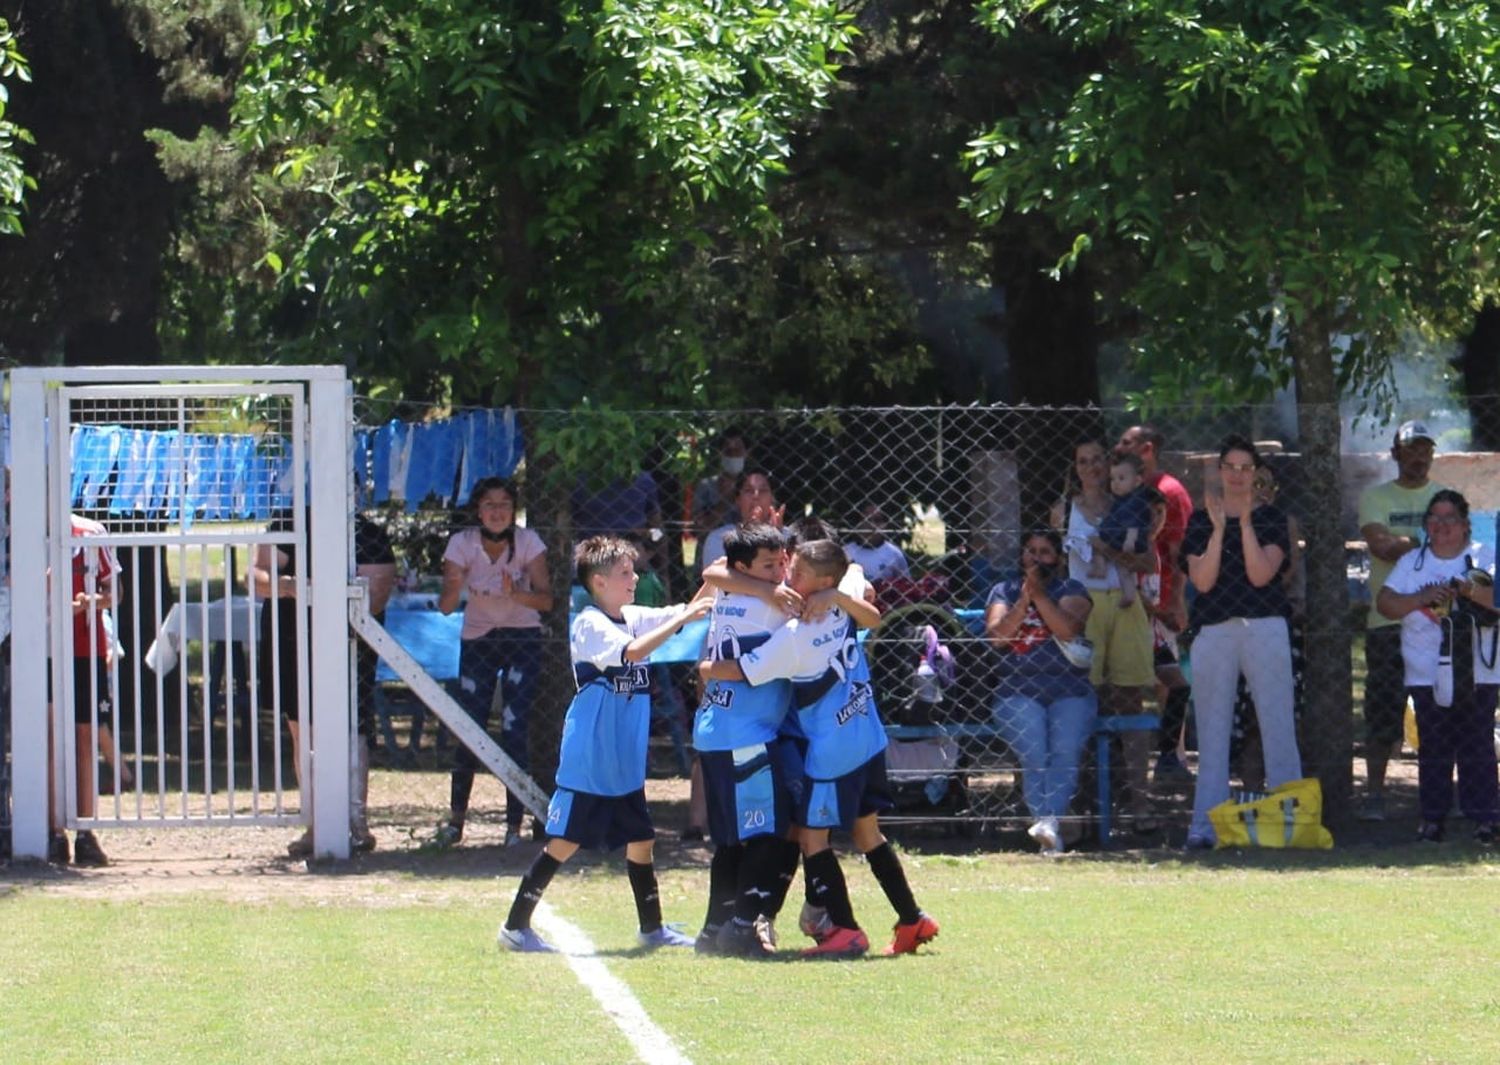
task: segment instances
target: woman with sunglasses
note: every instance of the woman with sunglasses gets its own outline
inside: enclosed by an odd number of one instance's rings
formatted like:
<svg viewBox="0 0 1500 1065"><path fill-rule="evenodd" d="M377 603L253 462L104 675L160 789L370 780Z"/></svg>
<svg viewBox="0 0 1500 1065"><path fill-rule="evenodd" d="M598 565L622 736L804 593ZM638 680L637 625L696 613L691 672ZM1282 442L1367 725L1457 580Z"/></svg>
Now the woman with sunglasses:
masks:
<svg viewBox="0 0 1500 1065"><path fill-rule="evenodd" d="M1376 609L1385 617L1400 620L1405 683L1415 711L1420 742L1418 749L1419 840L1441 842L1452 803L1454 767L1457 771L1459 808L1476 825L1474 838L1483 845L1493 844L1500 819L1500 787L1493 736L1500 671L1497 666L1493 578L1495 559L1487 546L1472 541L1467 500L1458 492L1446 489L1434 493L1424 513L1425 544L1399 558L1376 599ZM1449 645L1448 676L1442 676L1444 626L1468 647ZM1466 613L1479 624L1459 625L1457 616ZM1466 652L1471 656L1472 669L1456 664Z"/></svg>
<svg viewBox="0 0 1500 1065"><path fill-rule="evenodd" d="M1181 554L1196 594L1190 616L1198 633L1191 647L1192 689L1199 748L1199 767L1192 820L1187 840L1188 849L1208 849L1216 842L1207 811L1229 798L1229 752L1237 683L1243 675L1253 698L1263 746L1266 784L1271 787L1302 777L1293 710L1293 674L1283 573L1291 556L1287 515L1273 504L1256 501L1253 474L1263 463L1252 442L1235 434L1225 440L1218 455L1221 493L1207 492L1204 508L1191 514Z"/></svg>

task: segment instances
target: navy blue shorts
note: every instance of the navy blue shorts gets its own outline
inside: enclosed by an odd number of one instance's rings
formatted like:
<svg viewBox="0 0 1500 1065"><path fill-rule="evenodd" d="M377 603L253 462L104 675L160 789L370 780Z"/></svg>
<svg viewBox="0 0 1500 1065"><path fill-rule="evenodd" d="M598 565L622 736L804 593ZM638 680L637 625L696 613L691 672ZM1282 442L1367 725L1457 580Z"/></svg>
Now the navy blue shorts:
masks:
<svg viewBox="0 0 1500 1065"><path fill-rule="evenodd" d="M711 840L721 846L738 844L761 835L785 836L792 820L794 810L788 781L801 776L801 755L794 743L778 738L769 743L739 748L733 751L706 751L699 754L708 813L708 829Z"/></svg>
<svg viewBox="0 0 1500 1065"><path fill-rule="evenodd" d="M549 802L546 826L547 834L590 849L609 851L630 843L654 840L655 834L643 788L622 796L604 796L558 788Z"/></svg>
<svg viewBox="0 0 1500 1065"><path fill-rule="evenodd" d="M851 829L858 818L891 810L895 805L887 779L885 753L881 751L860 767L834 780L822 781L804 777L793 786L797 823L810 828L834 828Z"/></svg>

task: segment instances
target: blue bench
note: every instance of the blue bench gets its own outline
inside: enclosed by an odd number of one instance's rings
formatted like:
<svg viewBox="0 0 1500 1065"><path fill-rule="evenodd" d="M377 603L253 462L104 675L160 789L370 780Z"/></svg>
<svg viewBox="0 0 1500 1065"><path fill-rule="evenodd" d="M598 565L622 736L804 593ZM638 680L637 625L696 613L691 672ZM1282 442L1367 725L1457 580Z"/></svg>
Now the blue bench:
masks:
<svg viewBox="0 0 1500 1065"><path fill-rule="evenodd" d="M1097 718L1092 737L1095 746L1099 837L1101 846L1108 846L1113 823L1109 748L1111 737L1133 731L1149 731L1158 728L1159 719L1155 714L1108 715ZM892 740L907 741L942 738L957 740L971 739L984 740L1002 739L999 728L990 722L955 722L929 725L887 725L887 734Z"/></svg>

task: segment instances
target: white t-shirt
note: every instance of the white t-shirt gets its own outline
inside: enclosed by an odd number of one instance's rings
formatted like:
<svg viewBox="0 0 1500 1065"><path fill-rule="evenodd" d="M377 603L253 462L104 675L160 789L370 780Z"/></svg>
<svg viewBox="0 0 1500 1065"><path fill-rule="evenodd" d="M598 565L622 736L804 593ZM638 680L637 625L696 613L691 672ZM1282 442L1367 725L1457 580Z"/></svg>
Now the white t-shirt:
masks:
<svg viewBox="0 0 1500 1065"><path fill-rule="evenodd" d="M725 555L724 544L724 537L737 526L733 523L718 526L706 534L700 546L698 556L698 563L700 571Z"/></svg>
<svg viewBox="0 0 1500 1065"><path fill-rule="evenodd" d="M869 580L883 580L895 577L910 577L908 560L900 547L886 539L879 546L871 547L852 542L843 545L846 556L850 562L860 565Z"/></svg>
<svg viewBox="0 0 1500 1065"><path fill-rule="evenodd" d="M1068 576L1081 583L1090 591L1117 589L1121 587L1118 568L1108 563L1101 553L1094 551L1089 542L1091 538L1098 535L1098 526L1090 521L1075 501L1069 501L1067 530L1064 545L1067 556Z"/></svg>
<svg viewBox="0 0 1500 1065"><path fill-rule="evenodd" d="M475 639L497 628L527 628L540 626L540 613L503 594L503 574L509 573L515 589L532 591L527 570L532 562L545 554L544 544L536 532L516 525L513 552L502 551L499 557L493 560L485 553L480 528L468 528L452 534L442 560L454 563L465 571L464 591L466 595L461 640Z"/></svg>
<svg viewBox="0 0 1500 1065"><path fill-rule="evenodd" d="M1385 587L1396 593L1409 594L1431 584L1444 583L1465 573L1470 564L1494 575L1495 569L1493 554L1487 546L1476 542L1470 544L1467 551L1451 559L1439 559L1426 549L1410 550L1396 562L1385 582ZM1439 621L1430 609L1425 607L1405 615L1401 620L1401 641L1406 687L1427 687L1434 683L1441 642L1441 629ZM1500 683L1500 661L1485 665L1491 654L1489 630L1480 630L1476 636L1476 651L1474 659L1474 678L1476 683L1491 684Z"/></svg>

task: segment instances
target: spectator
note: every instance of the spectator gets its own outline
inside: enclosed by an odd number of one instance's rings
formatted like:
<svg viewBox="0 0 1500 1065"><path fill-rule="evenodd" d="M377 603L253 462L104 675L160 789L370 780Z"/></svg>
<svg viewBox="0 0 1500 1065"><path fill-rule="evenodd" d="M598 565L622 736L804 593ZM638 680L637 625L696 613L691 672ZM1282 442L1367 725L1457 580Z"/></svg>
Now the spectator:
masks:
<svg viewBox="0 0 1500 1065"><path fill-rule="evenodd" d="M523 770L529 765L527 728L543 650L541 614L551 609L553 602L544 543L534 531L516 524L519 500L515 484L494 476L476 482L466 511L476 523L452 535L443 556L443 580L437 608L448 615L463 605L463 625L460 635L458 701L481 728L487 725L498 686L504 699L500 743L501 749ZM466 746L458 745L451 779L449 820L438 828L434 843L449 847L461 841L478 762ZM506 846L518 845L525 812L520 796L506 789Z"/></svg>
<svg viewBox="0 0 1500 1065"><path fill-rule="evenodd" d="M1084 632L1092 606L1087 590L1078 580L1060 575L1062 539L1054 529L1033 530L1024 541L1021 554L1022 578L1003 581L992 590L986 610L985 636L1000 650L1000 684L993 708L994 721L1022 763L1024 800L1034 821L1027 832L1046 854L1059 854L1064 848L1060 820L1067 812L1077 786L1080 756L1096 721L1098 702L1085 665L1075 663L1064 650Z"/></svg>
<svg viewBox="0 0 1500 1065"><path fill-rule="evenodd" d="M845 557L862 568L867 579L873 582L897 578L910 578L909 561L901 548L886 537L888 521L879 504L871 502L861 507L855 527L849 530L844 545Z"/></svg>
<svg viewBox="0 0 1500 1065"><path fill-rule="evenodd" d="M1192 622L1199 630L1193 646L1192 692L1200 756L1193 816L1187 841L1188 849L1210 848L1216 842L1207 811L1229 797L1230 738L1238 677L1244 674L1253 697L1262 740L1267 783L1273 787L1302 776L1293 715L1293 676L1283 575L1290 553L1288 518L1273 504L1256 505L1253 493L1254 471L1263 464L1253 444L1242 436L1229 436L1221 447L1219 461L1222 494L1209 492L1203 509L1192 513L1182 549L1188 574L1198 594L1192 605Z"/></svg>
<svg viewBox="0 0 1500 1065"><path fill-rule="evenodd" d="M111 548L77 546L71 551L71 572L73 631L73 702L75 783L78 818L87 819L95 817L96 789L94 776L98 757L95 727L106 729L112 709L108 672L112 646L105 613L115 605L120 567ZM107 866L108 860L92 830L82 829L76 833L71 856L74 863L83 866ZM48 860L65 865L70 857L61 810L52 808ZM105 534L105 527L97 521L70 514L70 537L81 539Z"/></svg>
<svg viewBox="0 0 1500 1065"><path fill-rule="evenodd" d="M298 642L305 638L298 621L297 598L297 561L294 547L263 543L258 545L249 571L255 600L268 600L259 612L257 668L257 694L260 705L274 720L278 710L284 718L291 741L291 759L299 789L303 786L300 750L300 708L297 661ZM314 851L311 826L287 847L288 856L305 859ZM286 510L276 514L267 525L267 533L286 533L294 528L292 511Z"/></svg>
<svg viewBox="0 0 1500 1065"><path fill-rule="evenodd" d="M785 506L778 506L769 476L764 470L753 468L744 470L736 480L734 498L736 509L736 518L710 531L705 539L699 557L704 567L724 557L723 538L737 523L765 522L781 527Z"/></svg>
<svg viewBox="0 0 1500 1065"><path fill-rule="evenodd" d="M1293 675L1293 719L1300 721L1304 670L1303 654L1305 590L1299 527L1295 517L1288 513L1289 562L1281 574L1288 605L1287 615ZM1255 718L1254 703L1245 678L1241 677L1237 686L1237 696L1231 742L1231 765L1237 766L1242 785L1249 790L1260 791L1264 784L1264 771L1259 731ZM1274 502L1279 490L1270 465L1262 465L1254 474L1252 491L1257 506Z"/></svg>
<svg viewBox="0 0 1500 1065"><path fill-rule="evenodd" d="M1103 444L1086 440L1076 446L1069 495L1053 509L1053 526L1066 528L1068 575L1085 587L1092 601L1085 634L1094 648L1090 677L1100 696L1101 709L1112 716L1141 714L1144 691L1155 682L1151 625L1140 597L1124 600L1121 580L1135 581L1135 575L1155 571L1155 551L1139 553L1114 549L1098 539L1099 527L1115 501L1109 487L1108 459ZM1148 772L1153 741L1148 731L1130 730L1121 736L1134 830L1147 835L1160 827L1151 809Z"/></svg>
<svg viewBox="0 0 1500 1065"><path fill-rule="evenodd" d="M665 589L669 589L671 582L658 486L654 477L647 469L629 480L621 479L609 483L595 491L590 489L585 479L580 477L571 495L574 544L599 534L634 538L650 554L652 563L661 577Z"/></svg>
<svg viewBox="0 0 1500 1065"><path fill-rule="evenodd" d="M736 484L748 461L749 450L743 431L736 427L724 429L717 439L719 467L712 476L701 480L694 486L692 502L692 524L695 541L694 571L700 573L706 563L702 556L705 538L716 528L739 521L736 503Z"/></svg>
<svg viewBox="0 0 1500 1065"><path fill-rule="evenodd" d="M1383 821L1386 815L1385 782L1389 760L1401 748L1406 688L1403 683L1402 622L1383 615L1378 606L1381 591L1396 562L1422 544L1421 517L1433 493L1444 487L1428 480L1436 449L1433 436L1421 421L1407 421L1397 427L1390 452L1398 468L1395 479L1368 488L1359 496L1359 531L1368 549L1370 606L1366 618L1365 655L1367 668L1363 704L1365 732L1366 792L1356 812L1361 821Z"/></svg>
<svg viewBox="0 0 1500 1065"><path fill-rule="evenodd" d="M1191 691L1181 670L1176 638L1186 627L1185 583L1179 568L1180 549L1192 507L1190 495L1179 480L1159 467L1166 440L1157 428L1147 423L1129 427L1121 436L1116 449L1136 454L1142 461L1144 483L1161 494L1165 504L1154 541L1157 558L1156 586L1152 589L1150 577L1146 581L1146 603L1152 622L1158 705L1163 709L1154 779L1159 783L1191 781L1192 776L1180 757Z"/></svg>
<svg viewBox="0 0 1500 1065"><path fill-rule="evenodd" d="M1453 775L1457 767L1459 810L1475 824L1474 839L1484 845L1494 844L1500 813L1500 788L1493 734L1500 672L1497 661L1493 578L1495 561L1489 547L1472 541L1467 500L1458 492L1445 489L1434 493L1422 518L1428 537L1420 549L1404 553L1385 579L1376 605L1384 617L1400 620L1404 680L1415 709L1420 743L1418 750L1419 840L1441 842L1453 797Z"/></svg>
<svg viewBox="0 0 1500 1065"><path fill-rule="evenodd" d="M356 643L357 675L356 714L357 732L351 758L350 797L350 834L352 848L357 851L373 850L377 841L368 826L368 795L371 746L374 734L377 705L381 697L376 679L379 657L367 643L360 639ZM383 624L387 606L396 584L396 561L393 547L384 527L356 512L354 519L354 551L355 575L366 580L367 607L374 620Z"/></svg>
<svg viewBox="0 0 1500 1065"><path fill-rule="evenodd" d="M1090 540L1090 547L1097 552L1112 549L1129 554L1155 554L1150 541L1157 509L1165 505L1159 494L1143 484L1143 466L1140 459L1132 453L1116 451L1109 458L1109 484L1113 502L1098 525L1098 535ZM1119 606L1126 607L1135 599L1139 589L1140 579L1135 572L1120 572L1118 576L1120 591Z"/></svg>

